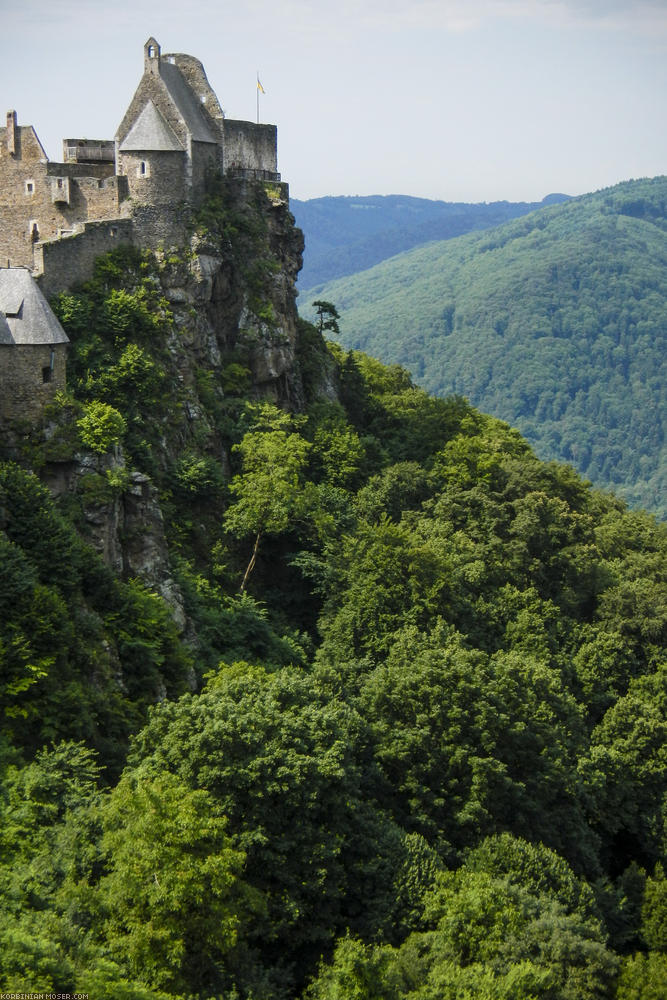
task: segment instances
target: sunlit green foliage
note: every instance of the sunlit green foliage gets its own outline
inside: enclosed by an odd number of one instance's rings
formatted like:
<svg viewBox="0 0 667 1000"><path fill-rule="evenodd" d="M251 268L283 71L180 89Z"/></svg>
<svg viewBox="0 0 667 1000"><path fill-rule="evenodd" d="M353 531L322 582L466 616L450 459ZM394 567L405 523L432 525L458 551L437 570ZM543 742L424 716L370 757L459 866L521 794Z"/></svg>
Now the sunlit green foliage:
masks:
<svg viewBox="0 0 667 1000"><path fill-rule="evenodd" d="M85 414L77 423L80 437L84 447L96 453L104 454L110 451L120 443L127 426L123 417L114 407L94 399L86 408Z"/></svg>

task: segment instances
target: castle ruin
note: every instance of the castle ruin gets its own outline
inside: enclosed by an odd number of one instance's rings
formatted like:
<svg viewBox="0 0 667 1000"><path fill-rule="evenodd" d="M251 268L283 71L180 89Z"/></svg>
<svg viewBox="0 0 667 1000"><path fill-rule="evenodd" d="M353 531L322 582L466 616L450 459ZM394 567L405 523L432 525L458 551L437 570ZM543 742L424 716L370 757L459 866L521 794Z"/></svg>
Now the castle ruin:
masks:
<svg viewBox="0 0 667 1000"><path fill-rule="evenodd" d="M227 119L208 81L201 62L186 54L163 54L155 38L149 38L144 47L144 71L136 91L113 140L64 139L62 162L49 161L33 125L20 125L16 111L8 111L5 129L0 128L0 270L25 269L37 282L46 298L91 277L95 259L124 242L150 249L184 244L187 234L188 213L202 198L208 171L260 180L277 181L277 127ZM47 382L42 382L45 368L41 352L35 351L33 378L36 387L48 384L50 395L64 386L65 364L54 366ZM3 396L8 393L8 357L3 349ZM16 357L16 341L5 332L2 343ZM22 359L23 382L28 378L26 362ZM19 279L7 279L8 288L20 284ZM0 316L0 339L4 329Z"/></svg>
<svg viewBox="0 0 667 1000"><path fill-rule="evenodd" d="M92 258L124 241L151 248L182 240L185 209L201 200L207 170L272 181L281 180L277 170L277 127L226 119L200 61L186 54L162 54L158 42L152 37L144 45L144 73L113 140L64 139L63 162L49 161L33 126L19 124L16 111L7 112L6 127L0 131L0 265L29 267L47 293L67 286L87 275ZM83 241L70 238L89 234L91 254L79 249ZM72 264L68 276L62 257ZM67 239L69 249L56 248Z"/></svg>

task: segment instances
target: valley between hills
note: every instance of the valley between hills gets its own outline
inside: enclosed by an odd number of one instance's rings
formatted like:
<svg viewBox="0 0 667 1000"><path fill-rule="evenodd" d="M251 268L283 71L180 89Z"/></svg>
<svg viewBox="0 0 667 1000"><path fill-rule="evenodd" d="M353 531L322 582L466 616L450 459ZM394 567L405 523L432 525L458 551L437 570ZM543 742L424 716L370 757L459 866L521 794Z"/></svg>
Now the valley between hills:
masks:
<svg viewBox="0 0 667 1000"><path fill-rule="evenodd" d="M580 198L549 197L543 207L500 204L504 211L524 214L495 226L499 205L480 206L447 206L450 215L473 230L485 223L486 229L444 239L439 237L375 263L384 249L415 238L415 225L397 230L398 220L410 217L412 199L360 199L353 226L344 227L355 199L323 199L302 216L308 242L310 228L330 239L329 228L342 215L345 245L332 252L334 272L346 248L346 268L358 264L357 272L326 279L322 263L310 270L307 252L304 272L324 278L307 289L301 280L300 309L311 320L313 299L331 301L340 313L338 338L343 345L407 367L420 385L439 396L463 395L474 405L516 426L542 458L568 462L598 487L612 490L633 506L646 508L663 518L667 515L667 486L665 340L667 332L667 177L627 182ZM426 223L426 208L416 199L412 211L430 234L445 216L445 203L433 203ZM385 213L386 229L377 217L361 251L358 216L374 215Z"/></svg>

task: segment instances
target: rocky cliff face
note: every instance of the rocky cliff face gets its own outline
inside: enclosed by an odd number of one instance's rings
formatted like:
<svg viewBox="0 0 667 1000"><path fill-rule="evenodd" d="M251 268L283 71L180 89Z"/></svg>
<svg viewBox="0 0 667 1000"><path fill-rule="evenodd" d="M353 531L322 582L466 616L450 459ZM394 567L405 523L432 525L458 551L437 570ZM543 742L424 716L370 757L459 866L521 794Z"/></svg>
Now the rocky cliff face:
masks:
<svg viewBox="0 0 667 1000"><path fill-rule="evenodd" d="M174 319L174 330L168 346L186 384L192 387L193 362L204 363L216 380L216 391L224 390L224 373L233 355L246 370L253 393L299 409L304 397L295 363L297 320L295 281L302 264L303 236L289 213L286 185L225 181L225 206L235 221L212 232L205 227L194 235L183 259L166 255L160 280Z"/></svg>
<svg viewBox="0 0 667 1000"><path fill-rule="evenodd" d="M151 278L164 317L162 342L150 345L163 373L159 413L141 415L147 426L154 420L152 439L142 461L121 446L101 457L77 449L63 460L48 459L42 475L55 495L74 495L81 504L85 535L113 570L125 577L137 577L166 600L180 629L188 630L183 598L173 576L165 517L173 530L174 505L165 513L164 505L180 487L173 481L186 456L191 463L210 464L224 481L230 470L230 442L225 430L225 415L247 398L266 399L296 411L304 406L304 391L297 358L298 322L295 283L302 262L303 238L290 213L286 185L225 180L195 221L190 243L155 254L150 263ZM192 489L191 510L198 510L197 483L188 482L183 489Z"/></svg>

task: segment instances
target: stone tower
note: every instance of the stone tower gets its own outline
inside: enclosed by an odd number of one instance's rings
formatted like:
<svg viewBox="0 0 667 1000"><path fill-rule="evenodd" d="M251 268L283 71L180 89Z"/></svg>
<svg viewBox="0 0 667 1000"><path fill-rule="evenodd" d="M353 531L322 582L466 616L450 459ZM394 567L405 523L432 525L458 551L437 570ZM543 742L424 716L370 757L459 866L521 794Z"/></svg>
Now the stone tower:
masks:
<svg viewBox="0 0 667 1000"><path fill-rule="evenodd" d="M68 338L29 271L24 268L2 268L0 272L0 420L9 422L24 421L32 422L40 416L45 405L53 400L56 392L65 388L66 353Z"/></svg>

